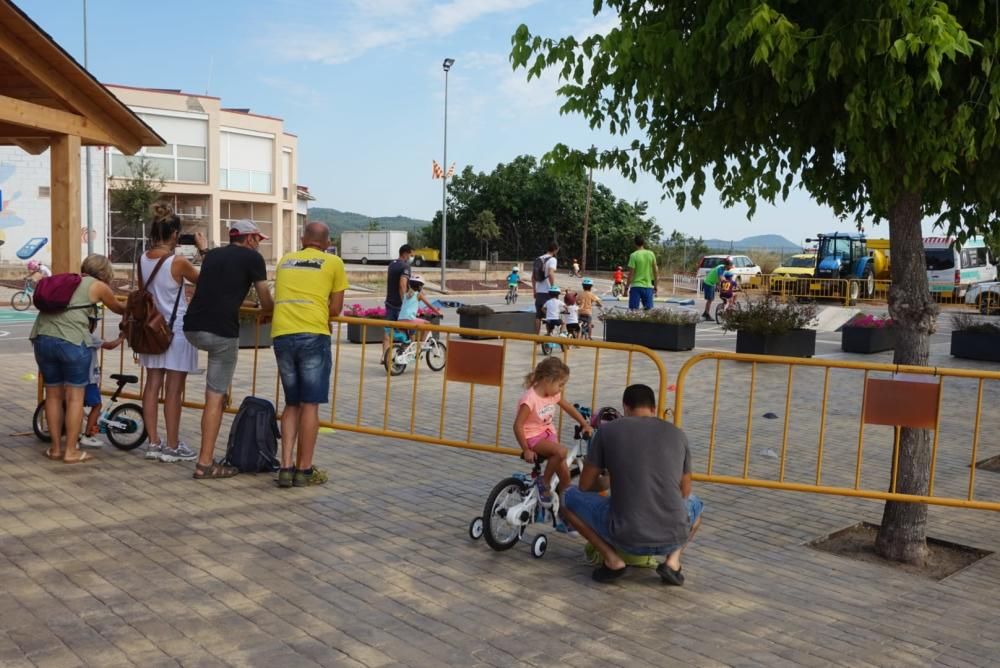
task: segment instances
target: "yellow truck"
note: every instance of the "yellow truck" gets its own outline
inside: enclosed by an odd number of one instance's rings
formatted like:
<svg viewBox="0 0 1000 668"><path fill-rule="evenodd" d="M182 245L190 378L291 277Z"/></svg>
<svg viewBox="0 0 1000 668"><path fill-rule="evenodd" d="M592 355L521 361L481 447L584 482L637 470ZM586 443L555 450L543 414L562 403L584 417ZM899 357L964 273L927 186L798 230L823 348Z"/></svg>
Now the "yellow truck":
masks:
<svg viewBox="0 0 1000 668"><path fill-rule="evenodd" d="M426 265L436 265L440 263L440 252L438 249L428 248L418 248L413 250L412 256L413 258L413 265L418 267Z"/></svg>

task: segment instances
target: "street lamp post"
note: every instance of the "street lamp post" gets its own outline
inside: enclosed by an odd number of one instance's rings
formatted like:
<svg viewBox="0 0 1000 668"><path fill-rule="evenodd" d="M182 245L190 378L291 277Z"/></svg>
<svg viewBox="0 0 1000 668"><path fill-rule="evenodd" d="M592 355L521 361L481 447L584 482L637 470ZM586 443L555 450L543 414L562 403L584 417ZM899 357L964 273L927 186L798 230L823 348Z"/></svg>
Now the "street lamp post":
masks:
<svg viewBox="0 0 1000 668"><path fill-rule="evenodd" d="M444 122L443 157L442 168L444 172L442 176L442 226L441 249L441 272L440 287L442 292L447 292L446 279L447 245L447 186L448 174L447 149L448 92L448 74L455 60L451 58L445 58L442 65L445 75Z"/></svg>

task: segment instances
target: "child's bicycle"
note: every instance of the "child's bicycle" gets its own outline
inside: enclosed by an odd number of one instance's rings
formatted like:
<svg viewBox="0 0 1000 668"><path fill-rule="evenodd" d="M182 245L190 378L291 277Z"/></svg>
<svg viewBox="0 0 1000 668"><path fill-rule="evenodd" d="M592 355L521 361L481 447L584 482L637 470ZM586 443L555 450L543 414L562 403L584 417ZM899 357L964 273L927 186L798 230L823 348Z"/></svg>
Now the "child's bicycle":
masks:
<svg viewBox="0 0 1000 668"><path fill-rule="evenodd" d="M512 284L508 286L508 290L505 298L506 304L510 305L516 303L518 295L518 288L517 284Z"/></svg>
<svg viewBox="0 0 1000 668"><path fill-rule="evenodd" d="M619 298L625 294L624 284L620 282L615 282L612 287L612 297Z"/></svg>
<svg viewBox="0 0 1000 668"><path fill-rule="evenodd" d="M126 451L135 449L144 443L147 437L141 405L133 402L117 403L117 398L127 384L138 383L138 377L131 375L111 374L110 379L117 381L117 388L111 396L107 407L98 418L98 425L101 431L115 447ZM49 431L45 414L45 403L43 400L37 407L33 417L33 429L37 438L45 442L51 442L51 435Z"/></svg>
<svg viewBox="0 0 1000 668"><path fill-rule="evenodd" d="M531 524L550 523L555 528L559 510L559 496L553 493L551 509L541 506L542 471L544 458L537 456L530 473L515 472L495 485L488 496L481 516L474 518L469 526L468 532L471 539L484 538L489 547L496 551L506 551L519 542L529 543L533 557L541 558L546 551L548 539L545 533L539 533L530 538L526 532ZM570 450L567 457L571 475L578 476L582 470L590 440L584 438L578 425L574 431L575 444ZM591 421L592 427L619 416L615 409L603 408L592 418L589 408L576 406L583 416Z"/></svg>
<svg viewBox="0 0 1000 668"><path fill-rule="evenodd" d="M737 290L729 300L720 301L715 310L715 320L717 324L723 324L730 314L740 311L742 308L737 296L741 291Z"/></svg>
<svg viewBox="0 0 1000 668"><path fill-rule="evenodd" d="M29 276L24 279L24 284L22 289L14 293L11 298L11 307L18 311L26 311L32 304L35 287L35 281Z"/></svg>
<svg viewBox="0 0 1000 668"><path fill-rule="evenodd" d="M569 346L566 344L561 343L541 342L540 345L542 354L545 356L549 356L559 348L564 352L568 350ZM565 329L565 325L560 325L558 333L547 332L546 336L553 336L559 338L570 338Z"/></svg>
<svg viewBox="0 0 1000 668"><path fill-rule="evenodd" d="M405 372L408 365L420 362L419 358L423 356L429 368L434 371L440 371L446 366L447 349L446 345L433 336L428 336L421 345L409 332L402 330L393 330L393 344L385 358L384 364L387 371L391 376L398 376Z"/></svg>

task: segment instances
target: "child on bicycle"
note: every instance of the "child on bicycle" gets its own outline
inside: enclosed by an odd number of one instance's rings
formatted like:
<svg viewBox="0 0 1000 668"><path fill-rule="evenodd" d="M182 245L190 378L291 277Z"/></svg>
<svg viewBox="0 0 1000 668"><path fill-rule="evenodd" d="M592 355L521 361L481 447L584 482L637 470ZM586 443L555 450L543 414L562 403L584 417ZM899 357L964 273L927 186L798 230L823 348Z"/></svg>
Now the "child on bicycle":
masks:
<svg viewBox="0 0 1000 668"><path fill-rule="evenodd" d="M96 306L93 314L88 317L91 340L88 346L91 350L90 375L90 381L85 388L84 399L84 407L90 409L84 431L79 440L79 445L82 447L99 448L105 443L96 436L100 433L98 422L102 409L102 402L100 390L101 376L101 368L99 364L99 350L111 350L117 348L124 339L124 333L120 333L117 339L110 341L105 341L94 333L101 317Z"/></svg>
<svg viewBox="0 0 1000 668"><path fill-rule="evenodd" d="M409 324L426 324L427 320L417 317L419 305L422 302L438 316L442 315L441 311L435 307L422 292L424 281L420 275L414 275L409 278L406 292L403 298L398 320L399 322ZM429 332L416 330L413 337L421 343Z"/></svg>
<svg viewBox="0 0 1000 668"><path fill-rule="evenodd" d="M584 278L582 282L582 292L578 295L577 300L579 307L579 316L582 337L586 339L592 339L592 325L593 309L595 306L603 311L603 306L599 298L592 292L593 284L592 278Z"/></svg>
<svg viewBox="0 0 1000 668"><path fill-rule="evenodd" d="M519 270L516 266L512 268L511 273L507 277L507 283L508 291L516 294L520 279L519 274Z"/></svg>
<svg viewBox="0 0 1000 668"><path fill-rule="evenodd" d="M526 462L533 463L538 455L547 459L540 485L541 502L544 507L552 507L552 498L547 486L553 475L557 475L559 479L558 493L569 488L571 477L567 461L568 449L559 443L552 423L560 408L580 425L581 434L588 438L592 432L592 427L574 406L563 397L563 392L570 375L570 368L558 358L548 357L541 362L524 379L525 391L519 400L514 426L515 437L522 450L522 456Z"/></svg>
<svg viewBox="0 0 1000 668"><path fill-rule="evenodd" d="M566 315L565 323L566 331L571 338L579 338L581 331L579 311L578 298L577 294L572 291L567 291L565 298L565 302L564 311Z"/></svg>
<svg viewBox="0 0 1000 668"><path fill-rule="evenodd" d="M559 333L563 326L562 315L565 311L565 305L560 299L561 289L556 286L551 286L548 293L549 299L544 303L545 315L546 335L552 336Z"/></svg>
<svg viewBox="0 0 1000 668"><path fill-rule="evenodd" d="M735 292L739 290L739 285L736 280L733 273L726 271L720 280L719 285L719 293L720 299L727 310L735 305Z"/></svg>
<svg viewBox="0 0 1000 668"><path fill-rule="evenodd" d="M622 266L617 266L614 272L613 276L614 286L623 286L624 282L624 272Z"/></svg>

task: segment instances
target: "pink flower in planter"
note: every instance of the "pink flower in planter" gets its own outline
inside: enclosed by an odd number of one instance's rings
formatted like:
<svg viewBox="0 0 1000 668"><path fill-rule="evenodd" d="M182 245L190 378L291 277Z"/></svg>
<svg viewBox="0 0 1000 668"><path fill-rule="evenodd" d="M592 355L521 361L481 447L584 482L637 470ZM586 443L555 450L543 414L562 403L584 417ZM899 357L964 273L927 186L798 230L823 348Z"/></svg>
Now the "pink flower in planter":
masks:
<svg viewBox="0 0 1000 668"><path fill-rule="evenodd" d="M873 314L858 314L851 319L844 327L871 328L879 329L893 326L892 318L884 316L880 316Z"/></svg>

